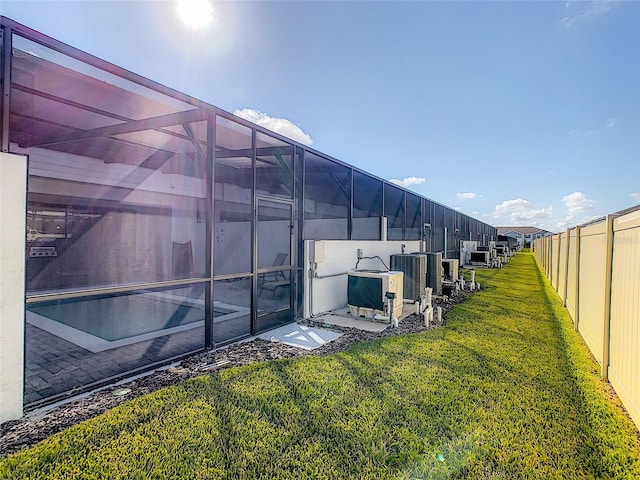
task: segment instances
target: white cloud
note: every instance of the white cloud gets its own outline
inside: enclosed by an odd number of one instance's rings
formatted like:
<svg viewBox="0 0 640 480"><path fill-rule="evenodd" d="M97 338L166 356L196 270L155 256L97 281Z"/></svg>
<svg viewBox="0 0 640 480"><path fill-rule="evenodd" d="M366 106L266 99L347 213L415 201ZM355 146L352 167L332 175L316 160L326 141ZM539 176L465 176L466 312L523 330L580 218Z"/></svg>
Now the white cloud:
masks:
<svg viewBox="0 0 640 480"><path fill-rule="evenodd" d="M529 223L535 219L544 218L550 218L552 215L552 206L545 208L537 208L530 202L524 199L518 198L519 199L507 200L497 205L491 216L496 219L503 219L513 224L522 223L524 222Z"/></svg>
<svg viewBox="0 0 640 480"><path fill-rule="evenodd" d="M452 208L457 211L462 211L462 207L458 206Z"/></svg>
<svg viewBox="0 0 640 480"><path fill-rule="evenodd" d="M556 228L559 229L573 228L575 226L579 224L585 224L591 222L595 220L599 220L605 218L601 215L589 215L591 216L586 216L578 220L573 219L568 216L556 222Z"/></svg>
<svg viewBox="0 0 640 480"><path fill-rule="evenodd" d="M604 130L598 127L596 128L591 128L587 130L572 129L567 133L571 136L583 136L588 138L593 137L601 133ZM605 128L609 129L613 128L620 123L618 119L614 117L610 117L605 120L604 124Z"/></svg>
<svg viewBox="0 0 640 480"><path fill-rule="evenodd" d="M289 120L284 118L272 117L267 114L260 111L248 108L234 110L234 114L249 121L282 135L307 146L311 146L314 142L309 135L303 131L300 127Z"/></svg>
<svg viewBox="0 0 640 480"><path fill-rule="evenodd" d="M597 16L606 13L611 10L614 6L614 0L593 0L589 5L585 14L592 16Z"/></svg>
<svg viewBox="0 0 640 480"><path fill-rule="evenodd" d="M575 18L573 17L565 17L561 20L560 24L564 27L567 28L571 28L574 22L575 22Z"/></svg>
<svg viewBox="0 0 640 480"><path fill-rule="evenodd" d="M418 185L426 183L427 179L425 177L421 177L409 176L411 177L406 177L402 179L389 179L390 182L404 187L408 187L412 185Z"/></svg>
<svg viewBox="0 0 640 480"><path fill-rule="evenodd" d="M605 218L604 216L600 215L593 215L591 216L586 217L581 221L584 223L593 221L599 219Z"/></svg>
<svg viewBox="0 0 640 480"><path fill-rule="evenodd" d="M568 210L567 215L572 218L576 216L576 215L585 214L592 211L594 208L594 201L587 198L585 194L581 192L574 192L563 197L562 200Z"/></svg>
<svg viewBox="0 0 640 480"><path fill-rule="evenodd" d="M614 0L593 0L590 2L567 2L565 5L565 9L572 8L574 4L579 5L582 9L586 4L586 8L581 13L563 18L560 23L563 26L567 28L571 28L577 23L598 17L605 14L614 8Z"/></svg>
<svg viewBox="0 0 640 480"><path fill-rule="evenodd" d="M638 203L640 203L640 192L633 192L635 193L631 193L630 196L631 197Z"/></svg>
<svg viewBox="0 0 640 480"><path fill-rule="evenodd" d="M456 195L458 198L459 199L472 199L478 196L476 193L472 192L466 192L464 193L456 193Z"/></svg>
<svg viewBox="0 0 640 480"><path fill-rule="evenodd" d="M528 223L532 220L540 218L550 218L552 215L552 208L550 205L548 208L536 209L530 209L525 211L519 212L513 212L510 217L512 222L524 222Z"/></svg>
<svg viewBox="0 0 640 480"><path fill-rule="evenodd" d="M518 198L518 199L504 201L500 204L496 205L496 207L492 215L495 219L503 216L507 214L511 211L517 211L519 210L530 209L532 205L529 201L522 199Z"/></svg>
<svg viewBox="0 0 640 480"><path fill-rule="evenodd" d="M561 199L567 209L567 212L565 216L557 221L555 225L557 229L562 229L572 227L578 224L588 222L600 216L588 215L594 210L595 202L587 197L583 192L574 192L573 193L566 195Z"/></svg>

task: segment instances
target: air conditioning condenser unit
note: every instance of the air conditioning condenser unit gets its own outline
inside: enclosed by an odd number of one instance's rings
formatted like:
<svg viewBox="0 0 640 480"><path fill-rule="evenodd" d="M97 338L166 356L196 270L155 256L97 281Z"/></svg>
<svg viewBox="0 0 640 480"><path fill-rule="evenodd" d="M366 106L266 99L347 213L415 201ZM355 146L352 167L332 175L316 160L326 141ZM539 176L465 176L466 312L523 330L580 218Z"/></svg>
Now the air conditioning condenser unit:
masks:
<svg viewBox="0 0 640 480"><path fill-rule="evenodd" d="M391 311L393 316L399 319L402 314L403 300L403 273L398 271L360 270L353 270L348 273L348 303L350 314L356 317L372 318L377 314L384 315L385 296L387 292L395 293L395 297L391 304Z"/></svg>

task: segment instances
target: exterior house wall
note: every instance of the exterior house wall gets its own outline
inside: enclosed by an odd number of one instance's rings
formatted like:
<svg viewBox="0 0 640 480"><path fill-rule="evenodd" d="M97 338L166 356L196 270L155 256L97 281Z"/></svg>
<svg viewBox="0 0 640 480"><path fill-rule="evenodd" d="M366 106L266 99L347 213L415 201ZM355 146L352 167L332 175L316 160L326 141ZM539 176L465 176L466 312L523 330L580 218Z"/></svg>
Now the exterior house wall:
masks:
<svg viewBox="0 0 640 480"><path fill-rule="evenodd" d="M307 281L305 285L305 303L304 314L307 318L336 308L347 304L347 272L355 268L358 259L357 250L362 249L364 257L374 257L379 256L387 267L390 265L390 255L402 252L402 245L406 245L404 250L408 253L420 250L420 241L314 241L306 241L305 246L305 272L309 272L312 267L312 251L324 251L323 260L316 262L317 277ZM377 259L363 259L358 264L358 268L384 269L386 267Z"/></svg>
<svg viewBox="0 0 640 480"><path fill-rule="evenodd" d="M302 257L304 240L327 242L327 259L319 268L319 276L353 268L360 247L366 256L379 256L386 260L404 244L409 252L427 248L456 258L459 239L470 237L486 245L497 233L495 228L312 149L199 100L80 51L1 16L3 45L0 83L4 84L2 150L11 153L0 156L2 214L0 308L0 418L19 418L23 405L33 408L129 374L168 362L202 349L244 338L301 316L302 292L312 289ZM306 300L308 312L315 313L346 303L346 274L314 279L313 297ZM102 351L93 351L71 340L92 334L89 321L75 329L62 321L80 318L65 307L106 314L101 326L113 326ZM268 295L261 295L266 275L277 270L286 280ZM293 249L284 265L274 265L279 254L287 251L290 244ZM41 307L48 311L38 323L30 321ZM139 320L130 331L122 320L131 316ZM163 341L139 338L151 334Z"/></svg>

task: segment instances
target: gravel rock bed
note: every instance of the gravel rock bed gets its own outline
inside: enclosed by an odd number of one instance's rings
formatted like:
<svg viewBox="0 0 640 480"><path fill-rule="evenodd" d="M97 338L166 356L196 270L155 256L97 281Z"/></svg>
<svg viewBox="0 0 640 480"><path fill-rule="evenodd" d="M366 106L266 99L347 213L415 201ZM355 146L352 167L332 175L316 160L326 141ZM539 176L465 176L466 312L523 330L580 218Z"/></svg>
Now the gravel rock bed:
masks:
<svg viewBox="0 0 640 480"><path fill-rule="evenodd" d="M314 350L306 350L276 342L270 342L256 338L249 341L240 342L224 347L199 353L182 360L178 366L157 370L148 375L120 385L107 387L49 410L34 412L18 420L6 422L0 425L0 457L31 446L48 437L84 420L94 417L130 399L147 394L164 387L176 384L187 379L206 374L219 369L244 365L283 358L292 358L312 355L319 356L328 355L346 350L355 343L393 336L408 334L427 330L423 319L414 314L403 319L397 328L388 328L380 332L369 332L352 328L330 325L311 319L298 321L299 324L328 329L342 333L340 337ZM443 324L447 314L456 304L465 300L473 292L461 291L459 295L450 299L434 298L433 304L443 309ZM131 389L124 396L113 395L117 390L124 388ZM432 322L430 329L437 328L443 325Z"/></svg>

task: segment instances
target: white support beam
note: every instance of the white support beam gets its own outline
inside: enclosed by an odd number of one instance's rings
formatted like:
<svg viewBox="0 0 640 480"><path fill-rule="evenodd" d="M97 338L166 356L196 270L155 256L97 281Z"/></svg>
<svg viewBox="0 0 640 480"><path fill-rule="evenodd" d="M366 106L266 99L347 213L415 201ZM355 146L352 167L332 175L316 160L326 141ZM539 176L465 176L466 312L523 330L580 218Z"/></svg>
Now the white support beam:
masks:
<svg viewBox="0 0 640 480"><path fill-rule="evenodd" d="M20 418L23 414L24 348L25 253L26 219L27 157L0 152L0 422Z"/></svg>

